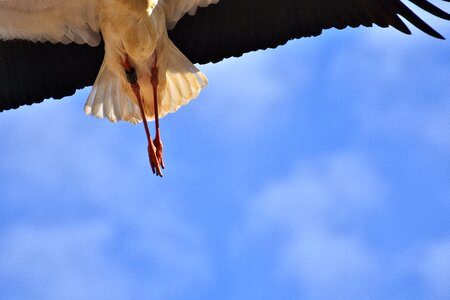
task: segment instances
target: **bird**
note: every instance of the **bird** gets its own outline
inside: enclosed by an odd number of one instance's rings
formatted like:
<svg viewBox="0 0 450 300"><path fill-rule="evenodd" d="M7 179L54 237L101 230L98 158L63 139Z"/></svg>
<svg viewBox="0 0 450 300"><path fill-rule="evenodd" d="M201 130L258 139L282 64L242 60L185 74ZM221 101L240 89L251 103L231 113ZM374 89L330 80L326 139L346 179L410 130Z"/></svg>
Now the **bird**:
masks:
<svg viewBox="0 0 450 300"><path fill-rule="evenodd" d="M149 161L153 173L162 177L163 161L163 146L160 135L159 118L176 110L198 96L200 92L208 83L207 78L194 64L216 63L227 58L240 56L248 52L280 46L293 39L319 36L326 29L366 26L392 27L406 34L412 34L404 20L428 35L440 39L445 38L419 17L410 6L414 6L441 19L450 20L450 14L426 0L232 0L37 0L32 2L24 0L1 0L0 5L0 63L0 112L6 110L41 102L47 98L59 99L71 95L78 89L93 85L84 109L86 114L116 122L121 120L136 123L143 122L147 138ZM147 123L155 120L155 140L151 138Z"/></svg>
<svg viewBox="0 0 450 300"><path fill-rule="evenodd" d="M34 42L48 41L61 44L74 43L97 47L104 40L104 57L84 109L87 114L101 118L105 117L114 122L121 120L137 123L143 121L148 141L148 153L152 172L162 177L163 161L163 146L160 135L159 117L175 111L182 105L197 97L199 93L207 84L207 79L172 42L168 36L168 28L172 27L180 17L189 12L193 14L198 7L205 6L218 1L214 0L99 0L95 1L89 0L70 1L64 0L44 0L33 2L21 0L8 0L0 2L1 14L0 28L2 32L0 36L7 39L28 39ZM155 120L155 137L153 141L147 124L148 120Z"/></svg>

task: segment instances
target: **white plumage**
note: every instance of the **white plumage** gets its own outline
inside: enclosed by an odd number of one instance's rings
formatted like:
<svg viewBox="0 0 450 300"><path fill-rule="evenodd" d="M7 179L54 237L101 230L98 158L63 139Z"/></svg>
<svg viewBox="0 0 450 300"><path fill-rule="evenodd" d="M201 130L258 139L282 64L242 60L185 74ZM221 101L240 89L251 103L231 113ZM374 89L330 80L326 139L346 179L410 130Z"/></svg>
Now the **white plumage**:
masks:
<svg viewBox="0 0 450 300"><path fill-rule="evenodd" d="M112 121L123 120L136 123L142 120L136 100L126 79L122 63L126 55L135 67L140 85L145 105L145 113L149 120L154 118L152 89L150 81L151 67L155 60L155 50L157 55L157 65L159 69L159 83L158 87L159 105L159 117L175 111L182 105L197 97L202 88L206 86L207 79L176 47L170 40L166 30L173 27L179 19L187 13L194 14L197 7L219 2L215 0L79 0L75 1L63 0L1 0L0 5L0 39L23 39L41 42L45 41L67 43L73 42L81 44L85 43L94 46L100 44L102 34L105 44L105 56L104 61L85 107L85 113L101 118L105 117Z"/></svg>
<svg viewBox="0 0 450 300"><path fill-rule="evenodd" d="M94 46L98 45L101 40L97 9L97 1L87 0L70 1L68 0L38 0L34 1L22 0L2 0L0 3L0 39L22 39L42 42L49 41L54 43L58 42L65 43L75 42L81 44L85 43Z"/></svg>

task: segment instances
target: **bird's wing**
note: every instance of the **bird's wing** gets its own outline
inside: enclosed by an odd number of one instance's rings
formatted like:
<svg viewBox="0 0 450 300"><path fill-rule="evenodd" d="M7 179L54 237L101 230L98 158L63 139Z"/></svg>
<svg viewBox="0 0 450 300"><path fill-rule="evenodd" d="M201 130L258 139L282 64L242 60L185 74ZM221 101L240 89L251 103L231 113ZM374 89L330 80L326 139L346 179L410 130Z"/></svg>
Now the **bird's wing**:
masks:
<svg viewBox="0 0 450 300"><path fill-rule="evenodd" d="M91 47L87 45L69 44L35 43L23 40L13 40L11 41L0 41L0 111L17 108L23 105L28 105L39 103L48 98L59 99L74 94L76 90L93 84L102 63L104 55L103 44L96 47Z"/></svg>
<svg viewBox="0 0 450 300"><path fill-rule="evenodd" d="M181 18L187 13L192 16L195 15L197 8L202 7L206 7L210 5L210 4L214 4L219 2L219 0L160 0L159 3L163 8L165 12L167 23L167 28L172 29ZM226 1L228 0L221 0Z"/></svg>
<svg viewBox="0 0 450 300"><path fill-rule="evenodd" d="M194 16L185 15L169 33L174 43L194 63L216 62L228 57L241 55L246 52L273 47L286 43L289 39L318 35L325 29L334 27L340 29L347 27L368 26L376 24L382 27L392 26L405 33L409 31L400 16L423 31L435 37L442 37L408 8L404 4L405 0L221 0L218 4L198 9ZM67 46L48 44L37 44L21 41L0 42L0 111L42 101L48 97L59 98L73 94L76 88L92 85L100 67L103 56L103 48L71 44ZM410 0L423 10L443 19L450 19L450 15L439 9L426 0ZM159 0L176 3L183 0Z"/></svg>
<svg viewBox="0 0 450 300"><path fill-rule="evenodd" d="M67 0L0 0L0 39L5 40L19 39L40 42L49 41L53 43L62 43L67 44L73 42L80 44L86 43L92 46L97 46L101 40L99 29L98 16L96 10L96 1L90 0L79 0L75 1Z"/></svg>
<svg viewBox="0 0 450 300"><path fill-rule="evenodd" d="M433 5L427 0L277 0L222 0L218 4L198 9L194 17L185 16L169 34L182 52L194 62L199 63L217 62L225 58L242 55L244 53L260 49L272 48L285 43L292 39L320 35L324 29L333 28L342 29L346 27L371 26L375 24L381 27L391 26L409 35L411 33L400 17L404 18L417 28L434 37L441 38L443 37L427 24L410 9L403 2L411 2L419 8L440 18L450 20L450 15Z"/></svg>

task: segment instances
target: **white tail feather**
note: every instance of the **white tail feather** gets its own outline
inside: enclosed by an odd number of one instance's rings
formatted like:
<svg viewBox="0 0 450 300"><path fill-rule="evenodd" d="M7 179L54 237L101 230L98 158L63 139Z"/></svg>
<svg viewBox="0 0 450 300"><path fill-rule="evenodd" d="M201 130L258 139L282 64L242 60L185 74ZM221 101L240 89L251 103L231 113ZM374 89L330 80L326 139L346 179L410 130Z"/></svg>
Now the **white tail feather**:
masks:
<svg viewBox="0 0 450 300"><path fill-rule="evenodd" d="M110 70L104 61L90 94L85 106L85 113L99 118L107 118L114 123L120 120L137 123L142 121L141 114L138 105L130 99L128 93L131 93L131 89L125 91L121 79ZM159 103L159 117L163 117L168 113L174 112L181 106L186 104L191 100L197 97L200 92L207 84L207 78L179 51L173 43L169 40L167 69L165 73L165 89L161 96L163 96ZM144 97L146 106L151 105L146 109L147 113L146 116L149 121L154 119L153 110L153 100L149 97ZM148 82L140 82L143 92L151 90L149 79Z"/></svg>
<svg viewBox="0 0 450 300"><path fill-rule="evenodd" d="M161 102L161 106L158 110L161 117L171 112L175 112L179 107L188 103L199 95L200 92L208 83L206 76L193 65L179 50L169 39L169 49L170 53L168 59L168 63L166 73L166 81L165 94Z"/></svg>
<svg viewBox="0 0 450 300"><path fill-rule="evenodd" d="M110 71L105 62L104 61L84 108L86 114L94 116L98 118L108 118L110 121L115 122L122 120L137 124L141 119L139 109L135 103L129 99L122 87L122 83L118 77Z"/></svg>

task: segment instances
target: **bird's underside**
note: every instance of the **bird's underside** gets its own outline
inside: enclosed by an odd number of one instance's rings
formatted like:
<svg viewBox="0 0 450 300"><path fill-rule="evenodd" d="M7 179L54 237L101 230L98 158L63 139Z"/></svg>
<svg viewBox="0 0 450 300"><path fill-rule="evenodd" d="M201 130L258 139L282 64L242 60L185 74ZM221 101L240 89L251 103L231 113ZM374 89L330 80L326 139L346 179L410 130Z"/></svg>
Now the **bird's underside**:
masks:
<svg viewBox="0 0 450 300"><path fill-rule="evenodd" d="M208 63L260 49L272 48L285 43L291 39L320 35L324 29L366 26L393 27L406 34L411 34L401 17L422 31L436 38L444 38L403 3L410 2L416 7L415 11L423 10L439 18L450 20L450 15L426 0L226 0L50 0L36 0L31 4L25 0L1 0L0 5L0 74L0 111L17 108L26 104L38 103L48 98L59 99L73 94L77 89L95 84L85 108L87 114L108 118L112 121L124 120L135 123L143 119L149 143L149 156L153 172L161 176L162 160L162 145L159 134L158 116L175 111L195 97L206 84L206 78L191 63ZM147 119L156 119L156 139L152 141L147 125Z"/></svg>

